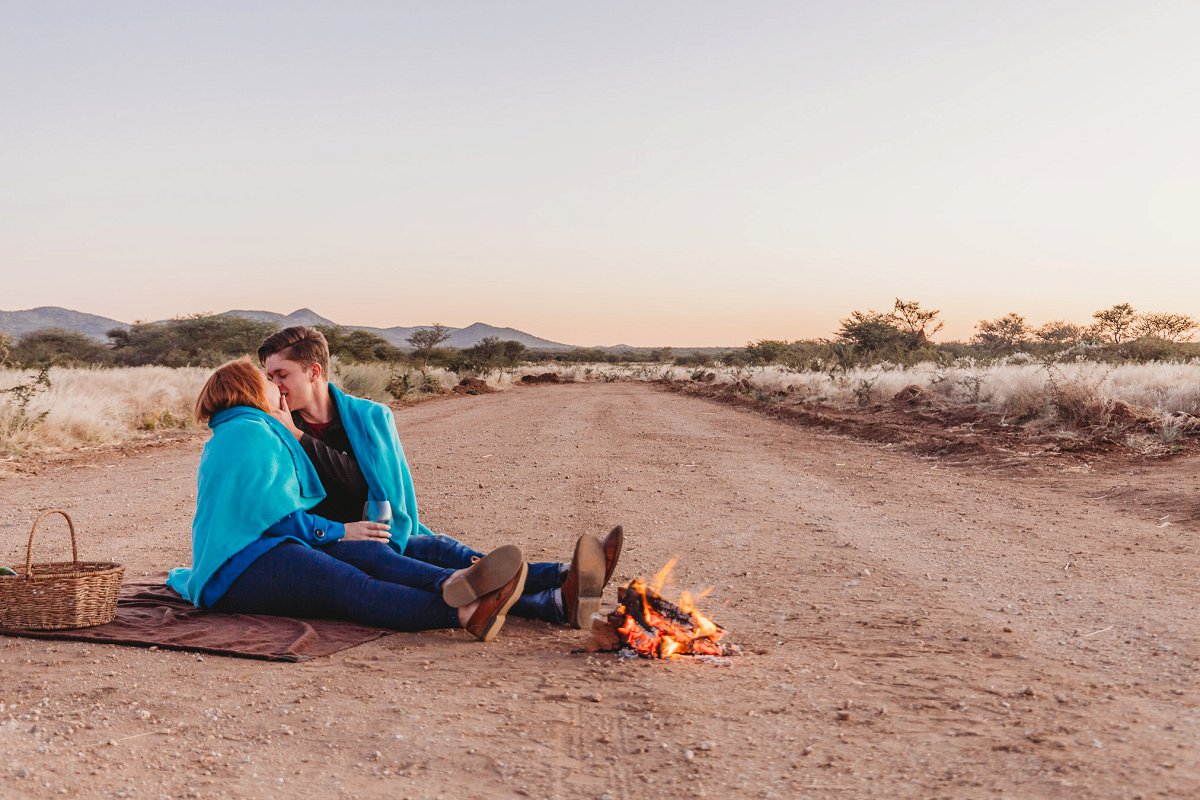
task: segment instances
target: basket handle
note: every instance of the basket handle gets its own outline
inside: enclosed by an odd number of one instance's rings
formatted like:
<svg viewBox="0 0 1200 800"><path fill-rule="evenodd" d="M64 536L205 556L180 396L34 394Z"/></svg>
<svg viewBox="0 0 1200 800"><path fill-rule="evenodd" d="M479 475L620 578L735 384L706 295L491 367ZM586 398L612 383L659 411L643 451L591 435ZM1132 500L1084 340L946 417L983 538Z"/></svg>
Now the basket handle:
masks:
<svg viewBox="0 0 1200 800"><path fill-rule="evenodd" d="M32 578L32 549L34 536L40 523L47 517L54 514L60 514L66 521L70 531L72 549L73 565L78 566L78 556L76 534L71 517L64 511L57 509L53 509L44 512L36 518L31 529L27 547L27 556L25 574L26 579Z"/></svg>

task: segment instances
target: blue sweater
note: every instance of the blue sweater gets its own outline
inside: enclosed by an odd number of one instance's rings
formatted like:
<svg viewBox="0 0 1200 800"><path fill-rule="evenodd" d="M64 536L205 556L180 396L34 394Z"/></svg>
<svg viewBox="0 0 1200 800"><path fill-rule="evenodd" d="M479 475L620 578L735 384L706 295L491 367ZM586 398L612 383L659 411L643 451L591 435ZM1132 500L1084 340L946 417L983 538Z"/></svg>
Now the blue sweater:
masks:
<svg viewBox="0 0 1200 800"><path fill-rule="evenodd" d="M297 536L271 537L268 544L259 544L268 529L298 511L306 511L326 496L311 462L291 433L273 416L254 408L236 407L217 413L209 423L214 434L205 445L198 472L197 505L192 527L192 566L171 570L166 584L197 606L209 598L204 592L206 585L228 561L251 545L264 548L262 552L287 538L304 541Z"/></svg>

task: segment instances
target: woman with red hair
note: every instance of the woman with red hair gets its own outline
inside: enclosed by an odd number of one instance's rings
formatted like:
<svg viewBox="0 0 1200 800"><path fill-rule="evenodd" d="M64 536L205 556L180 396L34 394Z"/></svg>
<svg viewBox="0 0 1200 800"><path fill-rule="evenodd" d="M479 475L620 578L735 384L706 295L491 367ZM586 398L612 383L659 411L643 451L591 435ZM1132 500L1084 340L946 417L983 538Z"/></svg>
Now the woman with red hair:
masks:
<svg viewBox="0 0 1200 800"><path fill-rule="evenodd" d="M195 418L213 429L200 460L196 512L192 528L193 566L171 570L167 584L195 605L225 612L332 618L406 631L461 627L485 642L497 635L524 585L528 565L515 545L501 546L467 569L453 570L418 561L388 550L371 562L346 563L322 548L335 542L388 541L389 525L366 521L340 523L308 513L326 494L310 461L294 437L271 412L280 406L279 390L246 358L220 366L205 384L196 403Z"/></svg>

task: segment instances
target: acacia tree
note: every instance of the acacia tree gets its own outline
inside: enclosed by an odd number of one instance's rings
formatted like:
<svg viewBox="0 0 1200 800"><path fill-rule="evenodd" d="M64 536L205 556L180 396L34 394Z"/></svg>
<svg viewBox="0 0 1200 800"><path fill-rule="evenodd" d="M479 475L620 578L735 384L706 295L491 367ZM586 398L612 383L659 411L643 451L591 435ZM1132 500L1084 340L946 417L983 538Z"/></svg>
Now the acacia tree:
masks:
<svg viewBox="0 0 1200 800"><path fill-rule="evenodd" d="M909 340L909 336L897 326L894 316L873 311L852 311L848 318L841 321L837 338L851 346L855 353L861 354L876 353L904 349Z"/></svg>
<svg viewBox="0 0 1200 800"><path fill-rule="evenodd" d="M7 360L13 344L11 337L0 331L0 365L3 365Z"/></svg>
<svg viewBox="0 0 1200 800"><path fill-rule="evenodd" d="M877 354L890 353L897 354L918 349L929 345L929 338L942 328L942 323L935 320L941 311L922 309L918 301L907 301L897 298L890 313L852 311L848 318L841 321L837 337L842 342L850 345L856 354L872 353Z"/></svg>
<svg viewBox="0 0 1200 800"><path fill-rule="evenodd" d="M452 331L440 323L436 323L432 326L414 331L407 339L408 343L412 346L414 355L422 358L422 370L426 369L429 356L435 348L450 337Z"/></svg>
<svg viewBox="0 0 1200 800"><path fill-rule="evenodd" d="M1054 346L1070 346L1079 343L1083 338L1085 330L1078 325L1064 320L1054 320L1040 326L1031 333L1043 344Z"/></svg>
<svg viewBox="0 0 1200 800"><path fill-rule="evenodd" d="M783 363L788 352L789 344L786 340L774 340L762 339L748 343L743 351L748 362L754 364L764 364Z"/></svg>
<svg viewBox="0 0 1200 800"><path fill-rule="evenodd" d="M400 360L401 351L381 336L373 332L339 326L320 325L315 328L325 336L331 355L353 362L364 362L381 361L394 362Z"/></svg>
<svg viewBox="0 0 1200 800"><path fill-rule="evenodd" d="M1172 342L1182 342L1191 339L1196 330L1200 326L1200 322L1185 314L1169 313L1143 313L1137 319L1133 328L1133 333L1137 336L1148 336Z"/></svg>
<svg viewBox="0 0 1200 800"><path fill-rule="evenodd" d="M117 364L124 366L136 366L153 364L165 366L215 366L237 355L254 352L265 338L278 330L277 324L232 316L204 314L196 314L162 322L136 323L126 329L112 329L106 334L112 343L112 350Z"/></svg>
<svg viewBox="0 0 1200 800"><path fill-rule="evenodd" d="M461 365L466 368L479 370L499 368L512 365L526 357L527 348L523 343L513 340L502 340L497 337L490 336L484 338L474 346L462 350L460 354Z"/></svg>
<svg viewBox="0 0 1200 800"><path fill-rule="evenodd" d="M891 315L895 321L897 327L913 336L917 347L927 345L929 338L942 329L944 323L940 322L934 323L941 310L922 310L918 301L905 301L896 297Z"/></svg>
<svg viewBox="0 0 1200 800"><path fill-rule="evenodd" d="M1121 303L1106 309L1093 312L1094 323L1090 329L1093 334L1103 341L1118 344L1129 339L1134 331L1134 327L1138 319L1138 314L1130 303Z"/></svg>
<svg viewBox="0 0 1200 800"><path fill-rule="evenodd" d="M992 320L981 320L977 326L977 332L974 338L975 343L989 350L997 352L1012 352L1030 339L1030 330L1023 316L1015 313L1010 313Z"/></svg>

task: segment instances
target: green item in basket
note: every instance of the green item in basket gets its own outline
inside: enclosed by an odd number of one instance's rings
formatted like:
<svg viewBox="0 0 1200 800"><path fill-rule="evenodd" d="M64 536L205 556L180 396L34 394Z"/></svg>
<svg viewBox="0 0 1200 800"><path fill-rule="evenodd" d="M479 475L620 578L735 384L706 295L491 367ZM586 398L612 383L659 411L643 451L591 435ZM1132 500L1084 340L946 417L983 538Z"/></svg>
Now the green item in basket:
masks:
<svg viewBox="0 0 1200 800"><path fill-rule="evenodd" d="M0 566L0 576L16 576L18 573L8 567Z"/></svg>

